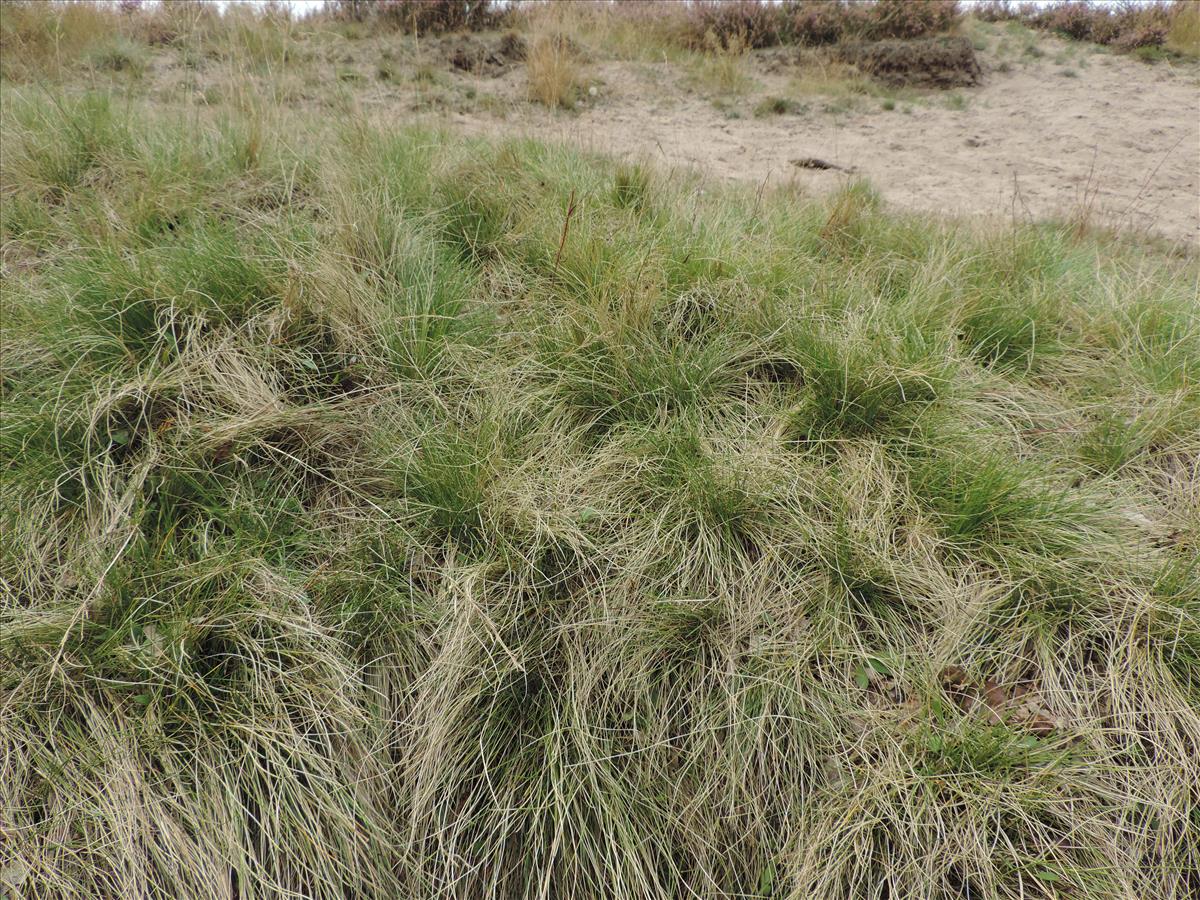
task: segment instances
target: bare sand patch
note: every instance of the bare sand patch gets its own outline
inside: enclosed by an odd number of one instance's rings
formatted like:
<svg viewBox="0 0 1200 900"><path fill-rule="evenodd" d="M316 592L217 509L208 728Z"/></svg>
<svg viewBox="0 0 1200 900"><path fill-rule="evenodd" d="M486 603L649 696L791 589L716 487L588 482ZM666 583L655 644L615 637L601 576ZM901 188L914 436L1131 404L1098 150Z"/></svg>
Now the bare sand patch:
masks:
<svg viewBox="0 0 1200 900"><path fill-rule="evenodd" d="M518 66L488 84L493 104L436 111L441 121L473 133L520 134L569 141L600 152L650 160L672 168L692 168L708 177L772 183L791 182L812 193L823 193L851 178L865 177L895 206L956 215L1081 219L1098 226L1139 230L1189 244L1200 244L1200 67L1194 64L1154 64L1044 37L1017 59L989 48L1005 46L1003 35L994 31L980 55L984 69L983 84L950 92L928 92L891 102L867 95L831 102L817 94L803 97L798 112L760 117L752 113L762 98L795 90L794 75L762 58L746 60L751 89L736 98L715 97L695 87L674 63L595 62L584 75L595 90L573 113L551 112L524 101L524 72ZM371 104L375 116L410 116L404 107L379 96ZM830 161L830 169L799 168L791 162L805 157Z"/></svg>

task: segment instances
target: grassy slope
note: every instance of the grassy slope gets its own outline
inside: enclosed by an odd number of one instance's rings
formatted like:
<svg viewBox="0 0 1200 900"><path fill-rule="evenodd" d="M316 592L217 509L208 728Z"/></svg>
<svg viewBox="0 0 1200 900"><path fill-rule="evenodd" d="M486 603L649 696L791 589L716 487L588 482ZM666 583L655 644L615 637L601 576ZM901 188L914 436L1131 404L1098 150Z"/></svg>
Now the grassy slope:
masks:
<svg viewBox="0 0 1200 900"><path fill-rule="evenodd" d="M1200 781L1200 327L1197 265L1046 228L987 234L886 212L863 185L822 204L720 191L530 143L477 144L423 131L377 132L354 115L170 109L118 94L6 86L3 98L3 526L0 573L0 883L31 897L1189 897L1198 889Z"/></svg>

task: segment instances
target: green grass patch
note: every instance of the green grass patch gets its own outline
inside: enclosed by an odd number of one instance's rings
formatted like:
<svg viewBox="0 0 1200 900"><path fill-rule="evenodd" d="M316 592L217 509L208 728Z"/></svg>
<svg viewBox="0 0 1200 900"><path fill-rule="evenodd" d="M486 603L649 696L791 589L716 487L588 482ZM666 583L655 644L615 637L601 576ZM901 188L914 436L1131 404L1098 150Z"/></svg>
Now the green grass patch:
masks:
<svg viewBox="0 0 1200 900"><path fill-rule="evenodd" d="M2 337L0 360L0 801L0 885L18 896L609 897L1184 897L1195 863L1200 607L1194 559L1200 539L1200 324L1196 260L1045 224L984 231L893 212L862 182L821 201L703 182L525 140L494 142L411 128L379 128L357 111L272 111L249 92L213 109L132 97L123 81L103 79L109 93L4 86ZM733 87L742 58L721 49L703 63ZM262 67L293 60L289 43L256 50Z"/></svg>

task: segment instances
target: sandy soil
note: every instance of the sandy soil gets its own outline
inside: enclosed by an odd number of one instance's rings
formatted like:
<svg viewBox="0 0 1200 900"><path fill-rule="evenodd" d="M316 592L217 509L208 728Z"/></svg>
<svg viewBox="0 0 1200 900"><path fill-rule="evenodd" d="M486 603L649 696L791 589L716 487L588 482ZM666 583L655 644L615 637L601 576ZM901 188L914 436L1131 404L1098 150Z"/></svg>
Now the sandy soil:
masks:
<svg viewBox="0 0 1200 900"><path fill-rule="evenodd" d="M986 78L980 87L906 97L887 111L878 97L855 98L851 107L816 96L802 97L808 109L800 113L755 118L753 108L765 96L789 96L795 74L768 71L760 59L750 63L754 87L739 98L718 98L692 86L686 73L669 64L597 62L584 70L596 92L577 111L552 113L524 100L525 72L519 65L497 78L472 79L494 103L439 110L437 119L473 132L520 133L575 142L597 151L701 170L715 177L760 182L794 181L810 192L821 193L854 176L866 177L895 205L950 214L1042 218L1087 216L1092 224L1139 230L1200 245L1200 65L1145 62L1041 36L1036 51L1015 54L998 30L979 39ZM399 97L384 94L370 99L375 113L390 120L412 116ZM791 160L814 156L841 166L824 172L797 168Z"/></svg>
<svg viewBox="0 0 1200 900"><path fill-rule="evenodd" d="M418 46L393 37L344 42L322 70L293 75L281 86L288 105L330 104L329 85L341 82L367 116L389 126L421 121L474 133L521 135L572 142L594 151L698 171L702 176L761 184L790 182L806 193L822 194L855 177L865 177L895 206L953 215L1081 220L1096 226L1137 230L1200 248L1200 63L1161 61L1155 64L1020 29L970 22L969 30L985 73L982 85L950 91L905 92L884 103L884 98L816 90L802 68L780 66L770 50L744 57L746 89L734 95L707 86L687 64L604 61L602 52L578 68L587 90L575 111L551 111L528 100L525 65L509 62L498 75L468 74L451 68L448 38ZM155 71L156 92L203 98L220 83L221 71L197 73L168 53ZM794 99L801 109L781 115L755 116L756 107L768 96ZM816 157L838 166L824 171L798 168L793 160Z"/></svg>

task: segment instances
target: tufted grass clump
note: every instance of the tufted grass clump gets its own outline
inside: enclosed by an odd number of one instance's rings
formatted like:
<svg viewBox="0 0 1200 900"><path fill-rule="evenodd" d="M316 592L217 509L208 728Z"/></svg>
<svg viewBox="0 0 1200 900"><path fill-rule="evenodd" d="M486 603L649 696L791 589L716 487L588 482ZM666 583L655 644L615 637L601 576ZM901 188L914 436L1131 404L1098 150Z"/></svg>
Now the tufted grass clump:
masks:
<svg viewBox="0 0 1200 900"><path fill-rule="evenodd" d="M3 83L0 492L0 890L22 897L973 897L1193 897L1200 772L1200 322L1196 260L1045 224L996 230L893 213L861 182L824 201L718 186L525 140L495 142L372 124L364 113L269 112L255 101L199 110L121 94L125 83L107 78L88 91Z"/></svg>

